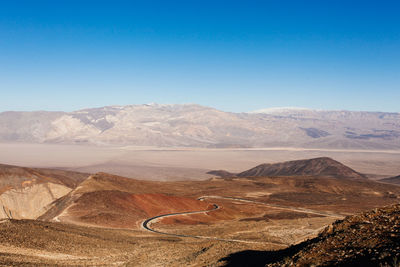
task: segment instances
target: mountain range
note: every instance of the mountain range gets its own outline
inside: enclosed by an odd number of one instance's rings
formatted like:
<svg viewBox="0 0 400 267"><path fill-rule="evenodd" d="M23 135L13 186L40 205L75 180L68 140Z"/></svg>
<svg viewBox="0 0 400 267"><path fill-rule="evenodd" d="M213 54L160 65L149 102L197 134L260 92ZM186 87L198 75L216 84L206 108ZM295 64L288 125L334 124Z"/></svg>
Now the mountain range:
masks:
<svg viewBox="0 0 400 267"><path fill-rule="evenodd" d="M154 104L143 105L115 106L87 109L71 112L52 112L46 111L18 112L10 111L0 113L0 142L56 143L69 144L153 146L168 147L241 148L262 147L292 147L315 148L356 149L400 149L400 113L344 111L329 111L289 108L275 108L246 113L224 112L213 108L192 104L174 104L170 105Z"/></svg>

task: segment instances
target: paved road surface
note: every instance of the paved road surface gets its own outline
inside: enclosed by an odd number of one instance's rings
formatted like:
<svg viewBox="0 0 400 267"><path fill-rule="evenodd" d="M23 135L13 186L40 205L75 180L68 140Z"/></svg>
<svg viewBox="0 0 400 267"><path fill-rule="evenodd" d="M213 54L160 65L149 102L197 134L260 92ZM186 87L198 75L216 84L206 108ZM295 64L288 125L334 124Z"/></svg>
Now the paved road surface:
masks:
<svg viewBox="0 0 400 267"><path fill-rule="evenodd" d="M165 214L152 217L145 220L142 224L142 226L145 230L160 234L171 236L180 237L187 237L201 239L205 239L223 241L230 242L253 243L271 244L278 245L285 245L281 243L277 242L266 242L252 241L232 239L228 239L213 237L193 235L177 234L164 232L156 230L151 228L151 224L159 219L167 217L176 216L195 214L206 213L215 211L221 208L217 204L213 204L213 209L208 210L196 211ZM288 210L292 211L312 214L324 216L328 217L343 218L343 215L337 214L328 213L324 212L301 208L291 207L272 204L256 201L246 199L230 197L212 196L202 196L197 199L199 200L203 200L207 198L227 199L228 200L238 201L268 206L274 208Z"/></svg>

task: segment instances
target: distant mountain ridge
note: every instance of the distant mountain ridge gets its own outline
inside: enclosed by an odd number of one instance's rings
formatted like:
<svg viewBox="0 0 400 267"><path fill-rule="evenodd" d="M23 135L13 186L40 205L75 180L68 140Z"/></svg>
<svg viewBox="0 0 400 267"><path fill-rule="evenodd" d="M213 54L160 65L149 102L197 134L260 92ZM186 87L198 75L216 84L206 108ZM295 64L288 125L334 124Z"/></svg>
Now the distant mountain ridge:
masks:
<svg viewBox="0 0 400 267"><path fill-rule="evenodd" d="M293 108L276 109L250 113L240 113L224 112L213 108L192 104L173 104L169 105L153 104L146 105L112 106L80 110L72 112L47 112L43 111L29 112L0 112L0 142L59 143L68 144L113 145L129 145L169 147L173 146L188 147L227 148L272 147L332 148L339 149L400 149L400 113L370 112L336 111L327 111Z"/></svg>
<svg viewBox="0 0 400 267"><path fill-rule="evenodd" d="M279 176L323 176L339 178L367 178L364 174L359 173L337 161L327 157L321 157L312 159L288 161L280 163L266 164L262 164L250 169L237 174L233 174L225 171L215 171L207 172L210 174L217 175L223 177L256 177Z"/></svg>

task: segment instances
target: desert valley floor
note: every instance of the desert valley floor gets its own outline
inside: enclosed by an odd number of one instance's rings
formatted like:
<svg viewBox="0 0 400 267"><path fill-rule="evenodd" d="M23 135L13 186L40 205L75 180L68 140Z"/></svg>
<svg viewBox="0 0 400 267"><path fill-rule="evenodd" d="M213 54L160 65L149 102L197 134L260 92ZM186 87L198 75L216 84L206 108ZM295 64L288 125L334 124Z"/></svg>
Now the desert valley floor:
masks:
<svg viewBox="0 0 400 267"><path fill-rule="evenodd" d="M323 157L331 157L360 172L368 174L370 178L380 178L398 175L400 171L400 150L340 149L284 148L277 147L269 148L230 148L222 149L179 147L175 148L171 147L115 146L93 146L53 144L0 143L0 163L21 166L49 168L58 168L87 173L105 172L132 178L146 180L203 180L213 177L205 173L211 170L222 169L237 172L245 170L266 162L271 163L310 158Z"/></svg>

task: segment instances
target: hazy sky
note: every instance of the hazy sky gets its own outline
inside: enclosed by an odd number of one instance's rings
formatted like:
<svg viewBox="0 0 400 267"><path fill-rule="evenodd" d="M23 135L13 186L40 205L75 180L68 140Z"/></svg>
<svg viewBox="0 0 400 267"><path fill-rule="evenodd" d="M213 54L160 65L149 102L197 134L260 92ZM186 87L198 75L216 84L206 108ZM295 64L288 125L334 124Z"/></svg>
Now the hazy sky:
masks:
<svg viewBox="0 0 400 267"><path fill-rule="evenodd" d="M326 109L400 111L400 1L373 1L327 0L303 1L248 1L189 0L175 1L94 1L53 1L14 1L0 2L0 110L73 110L81 108L109 105L139 104L152 102L165 103L196 103L215 107L227 111L248 111L267 107L292 106Z"/></svg>

